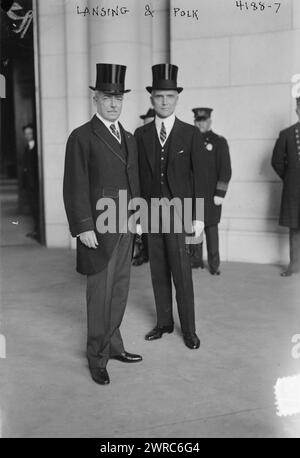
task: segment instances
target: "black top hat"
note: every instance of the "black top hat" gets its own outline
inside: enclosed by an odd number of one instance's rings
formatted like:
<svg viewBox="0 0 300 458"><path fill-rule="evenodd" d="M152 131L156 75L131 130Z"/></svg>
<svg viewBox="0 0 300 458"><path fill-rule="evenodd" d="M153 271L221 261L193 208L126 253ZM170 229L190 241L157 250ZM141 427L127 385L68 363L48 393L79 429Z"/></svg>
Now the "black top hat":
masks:
<svg viewBox="0 0 300 458"><path fill-rule="evenodd" d="M154 90L177 90L178 93L182 92L183 88L177 86L177 78L178 68L176 65L168 64L159 64L152 66L152 70L153 80L152 86L146 86L147 91L151 93Z"/></svg>
<svg viewBox="0 0 300 458"><path fill-rule="evenodd" d="M202 108L194 108L192 111L194 112L194 116L196 121L203 120L207 119L211 117L211 114L213 110L212 108L204 108L200 107Z"/></svg>
<svg viewBox="0 0 300 458"><path fill-rule="evenodd" d="M148 109L147 113L143 115L140 116L140 119L145 120L143 119L149 118L153 118L155 117L155 113L154 109L150 108L151 109Z"/></svg>
<svg viewBox="0 0 300 458"><path fill-rule="evenodd" d="M126 93L131 91L129 90L125 90L124 87L126 70L126 66L116 64L98 63L97 66L97 75L95 87L89 86L91 90L97 90L112 94L121 94Z"/></svg>

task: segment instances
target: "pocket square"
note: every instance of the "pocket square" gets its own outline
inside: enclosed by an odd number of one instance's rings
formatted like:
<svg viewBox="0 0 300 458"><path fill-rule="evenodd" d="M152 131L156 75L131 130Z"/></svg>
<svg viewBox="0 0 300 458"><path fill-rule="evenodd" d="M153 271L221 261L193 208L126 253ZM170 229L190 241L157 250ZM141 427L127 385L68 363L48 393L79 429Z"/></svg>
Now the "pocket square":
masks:
<svg viewBox="0 0 300 458"><path fill-rule="evenodd" d="M182 151L178 151L177 154L183 154L184 152L184 150L180 150Z"/></svg>

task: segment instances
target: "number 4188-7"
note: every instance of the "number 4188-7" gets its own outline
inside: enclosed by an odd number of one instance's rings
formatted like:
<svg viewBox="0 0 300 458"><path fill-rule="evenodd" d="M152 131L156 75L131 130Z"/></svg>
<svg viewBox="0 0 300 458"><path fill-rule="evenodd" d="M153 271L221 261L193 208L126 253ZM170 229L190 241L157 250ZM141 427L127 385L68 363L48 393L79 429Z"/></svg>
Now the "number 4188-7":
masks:
<svg viewBox="0 0 300 458"><path fill-rule="evenodd" d="M275 8L276 13L278 13L282 3L278 3L266 4L266 2L248 2L236 1L236 7L240 8L241 11L245 9L246 10L259 11L263 11L269 8Z"/></svg>

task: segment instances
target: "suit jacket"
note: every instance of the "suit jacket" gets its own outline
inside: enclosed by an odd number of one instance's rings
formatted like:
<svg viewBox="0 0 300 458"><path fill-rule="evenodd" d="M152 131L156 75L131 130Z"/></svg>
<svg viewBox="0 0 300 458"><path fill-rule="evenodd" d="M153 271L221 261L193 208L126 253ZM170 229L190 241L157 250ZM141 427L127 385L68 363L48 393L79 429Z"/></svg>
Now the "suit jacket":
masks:
<svg viewBox="0 0 300 458"><path fill-rule="evenodd" d="M300 228L300 124L299 122L280 132L279 138L277 140L273 151L272 162L272 166L276 172L283 181L283 188L279 223L280 225L292 228Z"/></svg>
<svg viewBox="0 0 300 458"><path fill-rule="evenodd" d="M207 174L205 167L205 151L204 144L198 129L191 125L183 122L176 118L173 128L170 134L170 140L167 173L168 184L173 198L176 197L182 201L186 198L192 198L194 203L196 198L205 198ZM142 197L149 201L153 197L152 190L153 175L155 170L156 152L155 148L157 132L156 131L155 121L143 126L138 128L135 132L135 137L137 142L139 157L139 166L141 190ZM204 208L202 208L202 213L204 216Z"/></svg>
<svg viewBox="0 0 300 458"><path fill-rule="evenodd" d="M220 223L222 207L221 205L217 206L214 203L214 196L225 197L232 172L230 156L228 144L225 138L217 134L210 130L210 131L203 135L203 138L206 150L206 165L208 172L208 179L207 196L205 202L205 226L215 225Z"/></svg>
<svg viewBox="0 0 300 458"><path fill-rule="evenodd" d="M116 233L98 234L96 223L99 216L104 210L97 209L97 203L99 199L105 197L114 199L118 216L119 204L118 194L120 190L127 190L131 198L139 196L138 160L135 140L132 134L126 131L120 126L123 138L125 142L127 151L127 158L121 155L115 140L106 127L95 115L91 121L74 130L69 137L66 148L64 179L63 190L64 202L71 234L75 237L82 232L94 230L100 246L95 250L88 248L77 238L77 271L83 274L93 274L105 269L120 235L118 228Z"/></svg>

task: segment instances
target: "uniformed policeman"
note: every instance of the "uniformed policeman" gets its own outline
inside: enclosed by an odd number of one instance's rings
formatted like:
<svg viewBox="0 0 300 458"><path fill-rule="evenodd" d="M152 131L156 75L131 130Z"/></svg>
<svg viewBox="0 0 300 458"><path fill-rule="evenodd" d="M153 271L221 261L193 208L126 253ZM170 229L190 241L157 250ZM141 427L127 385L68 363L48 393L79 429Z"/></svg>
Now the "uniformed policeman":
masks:
<svg viewBox="0 0 300 458"><path fill-rule="evenodd" d="M288 267L285 271L281 273L281 277L288 277L295 273L300 272L300 97L296 99L297 104L296 108L296 112L298 116L298 122L290 127L281 131L274 148L272 159L272 166L283 182L283 188L279 224L289 228L290 256L290 262Z"/></svg>
<svg viewBox="0 0 300 458"><path fill-rule="evenodd" d="M212 120L211 118L212 108L193 108L194 118L194 123L199 129L203 137L206 150L206 163L208 174L208 187L205 202L205 229L208 257L208 262L209 270L212 275L220 275L219 265L220 267L219 242L218 226L221 216L222 206L228 187L229 182L231 178L231 163L228 144L225 138L215 133L211 130ZM193 268L204 267L203 263L202 252L203 245L191 245L191 260Z"/></svg>

